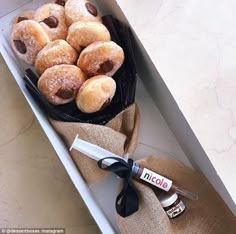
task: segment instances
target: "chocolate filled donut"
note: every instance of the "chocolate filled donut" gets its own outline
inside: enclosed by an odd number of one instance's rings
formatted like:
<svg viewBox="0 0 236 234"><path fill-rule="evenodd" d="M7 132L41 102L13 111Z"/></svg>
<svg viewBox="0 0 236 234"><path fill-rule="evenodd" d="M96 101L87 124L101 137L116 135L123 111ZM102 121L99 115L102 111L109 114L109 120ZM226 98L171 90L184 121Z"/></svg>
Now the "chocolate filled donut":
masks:
<svg viewBox="0 0 236 234"><path fill-rule="evenodd" d="M110 34L108 30L102 23L93 21L89 22L81 21L79 21L74 23L69 27L68 31L68 35L66 39L69 44L79 51L81 50L81 46L83 48L88 46L90 44L97 41L110 41Z"/></svg>
<svg viewBox="0 0 236 234"><path fill-rule="evenodd" d="M85 74L81 71L81 69L74 65L66 65L62 64L64 65L56 65L45 70L45 71L39 79L38 82L38 88L42 94L46 97L49 102L55 105L65 104L71 102L76 96L79 89L84 82L86 78Z"/></svg>
<svg viewBox="0 0 236 234"><path fill-rule="evenodd" d="M40 7L35 11L34 20L40 23L40 24L47 33L50 39L52 40L61 39L65 39L67 35L67 31L68 29L66 24L65 11L64 7L60 5L53 3L48 3Z"/></svg>
<svg viewBox="0 0 236 234"><path fill-rule="evenodd" d="M41 75L46 69L55 65L64 64L74 64L78 58L78 54L76 50L65 41L63 40L54 40L56 41L49 42L38 54L36 58L35 65L34 65L36 70L39 75Z"/></svg>
<svg viewBox="0 0 236 234"><path fill-rule="evenodd" d="M84 82L79 91L76 97L76 103L78 107L82 112L89 113L93 113L103 109L104 108L110 104L115 93L116 89L116 84L114 80L110 77L103 75L99 75L91 78Z"/></svg>
<svg viewBox="0 0 236 234"><path fill-rule="evenodd" d="M123 49L114 42L113 41L110 41L106 42L95 42L91 44L82 51L77 62L77 66L81 68L88 76L103 75L112 76L121 66L124 60L124 54Z"/></svg>
<svg viewBox="0 0 236 234"><path fill-rule="evenodd" d="M68 25L70 25L75 22L80 21L97 21L101 22L102 21L97 9L91 2L84 0L68 0L65 5L65 10L66 18Z"/></svg>
<svg viewBox="0 0 236 234"><path fill-rule="evenodd" d="M35 61L36 57L40 50L44 48L44 47L50 40L48 36L44 30L42 28L38 22L31 20L24 20L14 25L13 30L12 28L11 41L12 47L15 52L19 58L23 60L25 63L33 65Z"/></svg>

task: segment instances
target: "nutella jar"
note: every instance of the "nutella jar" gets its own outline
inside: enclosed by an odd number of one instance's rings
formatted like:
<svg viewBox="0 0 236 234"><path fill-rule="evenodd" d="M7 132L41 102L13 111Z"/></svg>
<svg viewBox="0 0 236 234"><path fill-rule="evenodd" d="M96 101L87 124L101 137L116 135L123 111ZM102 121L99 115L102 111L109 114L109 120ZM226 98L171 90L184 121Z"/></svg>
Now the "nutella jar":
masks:
<svg viewBox="0 0 236 234"><path fill-rule="evenodd" d="M185 208L185 206L181 199L179 198L177 193L169 194L171 193L161 193L158 197L159 200L162 206L169 218L174 218L180 215L184 212Z"/></svg>

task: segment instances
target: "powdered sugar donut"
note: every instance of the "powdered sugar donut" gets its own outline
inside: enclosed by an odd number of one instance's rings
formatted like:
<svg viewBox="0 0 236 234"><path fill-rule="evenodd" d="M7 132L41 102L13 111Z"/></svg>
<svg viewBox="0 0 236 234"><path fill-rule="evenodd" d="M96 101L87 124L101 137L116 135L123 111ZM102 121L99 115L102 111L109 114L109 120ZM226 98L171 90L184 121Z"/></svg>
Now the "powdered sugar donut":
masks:
<svg viewBox="0 0 236 234"><path fill-rule="evenodd" d="M81 68L88 76L103 75L112 76L121 66L124 60L124 53L122 48L114 42L113 41L110 41L106 42L95 42L91 44L82 51L77 62L77 66Z"/></svg>
<svg viewBox="0 0 236 234"><path fill-rule="evenodd" d="M90 2L85 0L68 0L65 5L65 12L68 25L70 25L74 22L81 21L100 21L101 23L101 18L96 7Z"/></svg>
<svg viewBox="0 0 236 234"><path fill-rule="evenodd" d="M55 66L48 68L42 75L38 81L38 88L42 94L46 97L49 102L55 105L65 104L74 100L75 96L76 96L79 89L85 80L86 78L85 74L81 71L81 69L74 65L55 65Z"/></svg>
<svg viewBox="0 0 236 234"><path fill-rule="evenodd" d="M110 34L108 30L102 23L98 22L89 21L87 22L83 21L79 21L74 23L69 27L68 31L68 35L66 39L71 46L72 46L80 52L81 48L85 47L94 42L99 41L110 41Z"/></svg>
<svg viewBox="0 0 236 234"><path fill-rule="evenodd" d="M44 47L50 40L47 34L43 29L38 22L31 20L25 20L15 24L15 25L12 30L11 39L12 48L20 59L21 59L26 63L33 65L35 61L36 57L40 50L44 48Z"/></svg>
<svg viewBox="0 0 236 234"><path fill-rule="evenodd" d="M88 113L92 113L100 110L104 108L108 105L109 105L115 93L116 89L116 84L114 80L110 77L103 75L99 75L91 78L84 82L77 94L76 99L76 103L79 109L83 112Z"/></svg>
<svg viewBox="0 0 236 234"><path fill-rule="evenodd" d="M50 39L52 40L61 39L65 39L67 35L67 32L68 28L66 24L65 11L64 7L57 4L51 3L49 3L42 6L35 11L34 20L35 20L40 23L40 24L47 33Z"/></svg>
<svg viewBox="0 0 236 234"><path fill-rule="evenodd" d="M37 72L37 73L41 75L46 69L55 65L64 64L74 64L78 58L78 54L76 50L65 41L63 40L56 40L47 44L38 54L36 58L35 65L34 65Z"/></svg>

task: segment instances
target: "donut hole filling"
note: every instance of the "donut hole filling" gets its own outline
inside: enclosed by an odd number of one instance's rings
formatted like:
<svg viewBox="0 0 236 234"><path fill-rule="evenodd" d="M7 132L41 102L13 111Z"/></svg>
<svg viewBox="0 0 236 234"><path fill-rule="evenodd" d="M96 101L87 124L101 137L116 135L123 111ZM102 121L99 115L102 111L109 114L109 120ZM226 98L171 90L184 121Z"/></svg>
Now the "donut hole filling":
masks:
<svg viewBox="0 0 236 234"><path fill-rule="evenodd" d="M107 60L101 64L100 63L100 67L97 71L98 73L103 74L109 72L113 69L114 65L114 64L111 60Z"/></svg>
<svg viewBox="0 0 236 234"><path fill-rule="evenodd" d="M88 2L85 4L85 5L88 12L92 15L96 17L98 15L97 8L92 4Z"/></svg>
<svg viewBox="0 0 236 234"><path fill-rule="evenodd" d="M22 22L20 21L28 20L28 18L26 17L20 17L22 16L18 17L17 23Z"/></svg>
<svg viewBox="0 0 236 234"><path fill-rule="evenodd" d="M57 18L53 16L48 16L50 17L45 18L42 22L49 26L51 28L56 28L58 26L58 22L59 23Z"/></svg>
<svg viewBox="0 0 236 234"><path fill-rule="evenodd" d="M74 91L71 89L60 88L57 92L56 95L57 96L63 99L69 99L73 97L74 95Z"/></svg>
<svg viewBox="0 0 236 234"><path fill-rule="evenodd" d="M19 53L24 54L27 52L26 46L24 42L20 40L15 40L13 41L16 49Z"/></svg>
<svg viewBox="0 0 236 234"><path fill-rule="evenodd" d="M57 0L55 3L62 6L65 6L65 2L67 1L64 0Z"/></svg>

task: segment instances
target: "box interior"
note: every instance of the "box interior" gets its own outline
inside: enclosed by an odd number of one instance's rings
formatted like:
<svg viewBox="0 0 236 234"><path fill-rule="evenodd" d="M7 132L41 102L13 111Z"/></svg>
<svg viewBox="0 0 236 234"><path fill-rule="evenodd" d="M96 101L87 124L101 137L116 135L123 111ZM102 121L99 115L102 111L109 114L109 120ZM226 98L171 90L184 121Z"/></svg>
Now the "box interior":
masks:
<svg viewBox="0 0 236 234"><path fill-rule="evenodd" d="M89 187L84 181L72 160L66 147L60 138L48 122L47 118L31 97L24 85L23 77L25 68L29 67L17 59L10 46L9 40L11 29L11 22L15 15L25 10L35 9L45 3L50 2L47 0L37 0L33 1L23 0L19 1L15 0L9 0L6 4L0 11L0 26L1 30L0 41L0 50L9 68L31 108L49 139L73 182L98 225L103 233L108 233L119 232L116 222L115 215L115 207L114 209L118 180L115 175L110 175L104 180ZM150 96L150 91L144 87L143 82L150 80L151 74L146 73L142 79L138 79L136 97L136 102L139 106L141 118L140 129L140 133L138 146L133 156L135 160L150 155L156 155L166 157L173 157L191 167L190 161L182 149L159 110L156 104ZM115 1L101 0L99 3L99 8L102 14L112 14L121 20L125 22L125 19ZM137 64L137 66L142 66L142 64Z"/></svg>

